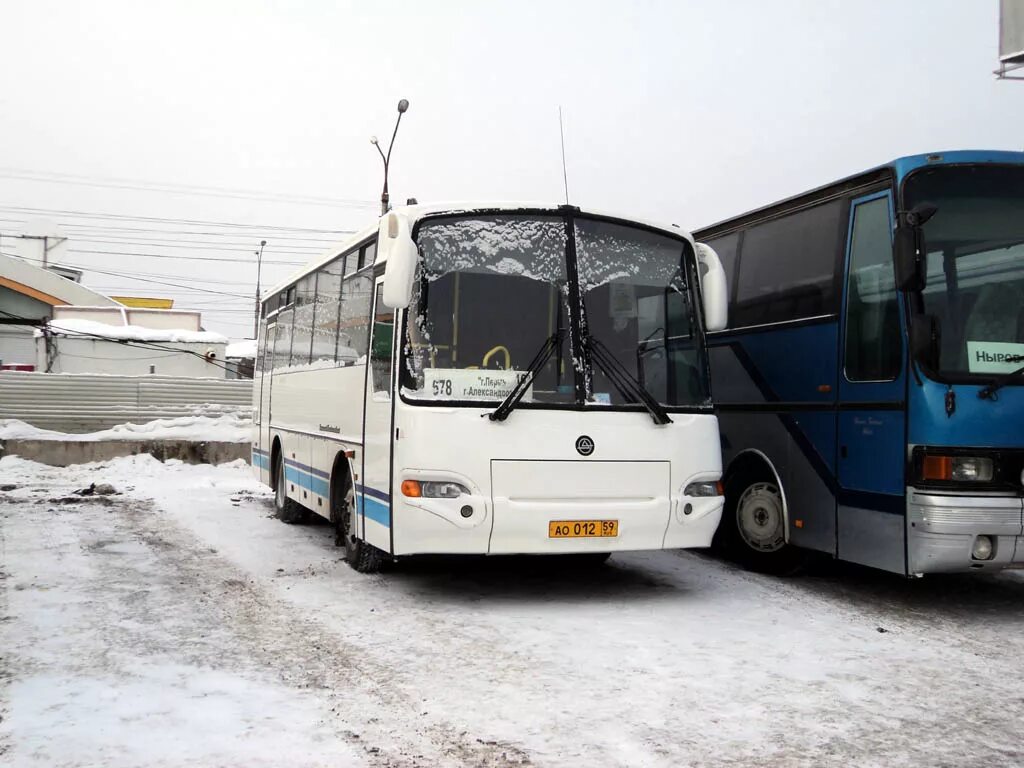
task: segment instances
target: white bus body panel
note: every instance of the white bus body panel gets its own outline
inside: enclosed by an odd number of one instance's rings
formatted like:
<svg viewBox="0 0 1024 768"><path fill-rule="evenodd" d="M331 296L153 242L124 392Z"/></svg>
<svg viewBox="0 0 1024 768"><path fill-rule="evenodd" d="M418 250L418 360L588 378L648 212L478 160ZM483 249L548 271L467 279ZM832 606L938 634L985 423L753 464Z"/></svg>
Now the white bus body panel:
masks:
<svg viewBox="0 0 1024 768"><path fill-rule="evenodd" d="M597 552L709 546L721 516L723 497L683 498L683 488L693 481L720 479L721 467L717 420L712 414L672 414L673 424L657 427L646 412L613 411L599 407L585 411L515 409L504 423L487 419L489 410L396 404L395 474L391 490L394 554L457 553L546 553ZM548 538L548 522L562 520L618 520L620 533L614 538ZM402 479L448 480L464 484L472 494L453 499L405 498L400 490ZM596 447L589 457L580 456L574 445L581 434L592 438ZM474 508L468 519L462 515L463 506Z"/></svg>

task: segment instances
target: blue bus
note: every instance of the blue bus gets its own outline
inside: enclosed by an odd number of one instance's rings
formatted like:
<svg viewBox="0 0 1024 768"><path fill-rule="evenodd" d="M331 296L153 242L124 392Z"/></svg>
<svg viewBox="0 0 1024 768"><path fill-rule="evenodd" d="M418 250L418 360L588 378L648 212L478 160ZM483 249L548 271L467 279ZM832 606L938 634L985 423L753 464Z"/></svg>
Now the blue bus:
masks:
<svg viewBox="0 0 1024 768"><path fill-rule="evenodd" d="M903 158L695 232L696 239L715 248L725 268L729 288L729 328L708 336L713 393L721 424L726 505L715 541L748 568L779 574L797 570L810 551L904 575L1024 567L1023 495L1024 455L1024 152L957 151Z"/></svg>

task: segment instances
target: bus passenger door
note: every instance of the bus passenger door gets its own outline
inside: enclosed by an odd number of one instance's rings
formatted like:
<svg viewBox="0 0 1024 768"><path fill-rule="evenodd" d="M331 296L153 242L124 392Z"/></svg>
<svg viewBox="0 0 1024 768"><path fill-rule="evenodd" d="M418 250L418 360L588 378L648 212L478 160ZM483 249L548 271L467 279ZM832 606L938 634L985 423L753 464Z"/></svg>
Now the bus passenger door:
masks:
<svg viewBox="0 0 1024 768"><path fill-rule="evenodd" d="M260 375L259 397L258 408L255 418L258 428L256 451L252 454L261 471L260 480L270 485L270 447L271 443L270 430L271 413L270 406L274 360L273 352L276 333L276 324L264 324L259 327L265 334L262 347L257 350L262 353L255 362Z"/></svg>
<svg viewBox="0 0 1024 768"><path fill-rule="evenodd" d="M906 573L904 478L906 442L905 417L905 369L901 313L895 284L891 242L893 209L891 192L887 189L852 200L845 266L839 381L838 428L837 550L838 558L898 573Z"/></svg>
<svg viewBox="0 0 1024 768"><path fill-rule="evenodd" d="M363 472L356 485L357 497L363 525L363 538L372 545L386 552L391 552L391 448L393 440L392 377L392 362L394 335L394 310L385 306L382 299L383 277L379 275L373 285L372 319L366 381L364 427Z"/></svg>

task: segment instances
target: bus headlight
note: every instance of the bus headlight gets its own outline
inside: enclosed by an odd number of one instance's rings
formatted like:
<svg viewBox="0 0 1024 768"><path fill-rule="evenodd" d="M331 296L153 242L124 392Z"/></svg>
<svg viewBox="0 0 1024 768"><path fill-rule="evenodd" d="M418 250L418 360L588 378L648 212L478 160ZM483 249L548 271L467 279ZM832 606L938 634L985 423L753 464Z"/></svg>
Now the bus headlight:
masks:
<svg viewBox="0 0 1024 768"><path fill-rule="evenodd" d="M425 481L416 483L420 486L420 496L427 498L444 498L448 499L457 498L461 495L469 495L469 490L461 484L448 481Z"/></svg>
<svg viewBox="0 0 1024 768"><path fill-rule="evenodd" d="M707 497L720 496L724 495L724 491L721 481L700 481L688 484L683 491L683 496L696 497Z"/></svg>
<svg viewBox="0 0 1024 768"><path fill-rule="evenodd" d="M986 457L925 455L921 467L921 480L985 483L992 481L994 476L994 465L992 459Z"/></svg>

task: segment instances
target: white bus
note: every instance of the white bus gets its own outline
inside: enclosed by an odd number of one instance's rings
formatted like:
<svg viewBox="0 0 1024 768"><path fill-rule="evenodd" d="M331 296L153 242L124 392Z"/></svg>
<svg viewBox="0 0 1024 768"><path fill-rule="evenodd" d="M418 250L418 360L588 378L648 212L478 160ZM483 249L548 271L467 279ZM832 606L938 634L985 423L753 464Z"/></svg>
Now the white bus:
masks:
<svg viewBox="0 0 1024 768"><path fill-rule="evenodd" d="M348 562L358 571L372 572L391 559L411 554L578 554L581 561L601 561L612 551L709 546L722 511L719 429L711 404L704 331L725 327L725 277L717 256L677 228L634 221L564 206L489 205L419 206L399 208L281 285L264 300L254 395L253 465L261 480L274 488L278 516L287 523L303 522L312 512L332 521Z"/></svg>

